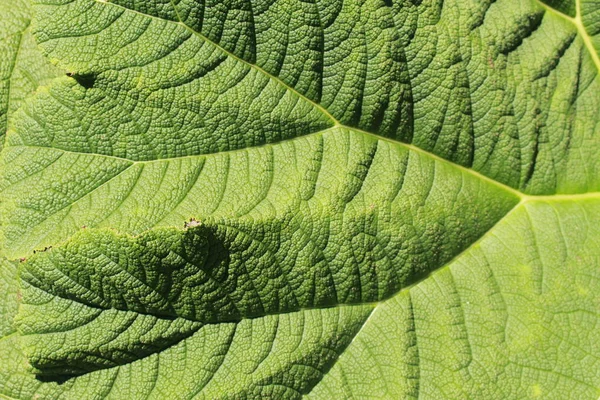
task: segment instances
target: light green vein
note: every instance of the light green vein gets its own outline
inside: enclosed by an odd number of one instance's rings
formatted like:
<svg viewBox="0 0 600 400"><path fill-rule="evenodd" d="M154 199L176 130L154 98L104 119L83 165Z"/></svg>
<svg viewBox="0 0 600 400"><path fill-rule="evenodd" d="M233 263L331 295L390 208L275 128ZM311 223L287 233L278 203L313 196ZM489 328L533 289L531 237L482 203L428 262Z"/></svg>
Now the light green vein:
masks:
<svg viewBox="0 0 600 400"><path fill-rule="evenodd" d="M559 11L549 6L540 0L533 0L538 4L548 11L568 21L574 25L577 29L578 33L581 37L598 71L600 71L600 58L593 45L590 37L584 25L582 20L581 7L581 0L576 0L576 15L574 18Z"/></svg>

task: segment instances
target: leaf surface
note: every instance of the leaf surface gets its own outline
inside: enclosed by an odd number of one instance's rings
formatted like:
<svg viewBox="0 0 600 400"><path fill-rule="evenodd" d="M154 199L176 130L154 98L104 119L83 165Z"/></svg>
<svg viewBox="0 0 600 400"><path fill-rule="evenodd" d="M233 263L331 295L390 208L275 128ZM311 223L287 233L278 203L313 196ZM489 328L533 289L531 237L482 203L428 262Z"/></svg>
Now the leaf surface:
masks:
<svg viewBox="0 0 600 400"><path fill-rule="evenodd" d="M36 44L31 33L31 14L29 0L16 0L12 2L3 2L0 6L0 23L0 142L3 143L11 114L20 107L24 100L36 90L39 86L47 84L51 79L59 76L60 70L52 66L43 56Z"/></svg>
<svg viewBox="0 0 600 400"><path fill-rule="evenodd" d="M35 2L34 36L48 58L65 74L13 105L5 146L0 155L0 208L3 261L0 270L0 395L12 398L368 398L596 398L599 394L597 338L598 264L600 89L597 36L600 17L593 2L581 1L331 1L44 0ZM16 44L5 42L14 59ZM0 70L11 76L14 65Z"/></svg>
<svg viewBox="0 0 600 400"><path fill-rule="evenodd" d="M597 196L575 200L536 201L518 207L479 242L447 266L436 271L431 277L393 298L378 305L365 326L332 369L308 397L314 398L418 398L596 398L600 393L597 374L600 364L597 348L599 316L598 280L600 202Z"/></svg>

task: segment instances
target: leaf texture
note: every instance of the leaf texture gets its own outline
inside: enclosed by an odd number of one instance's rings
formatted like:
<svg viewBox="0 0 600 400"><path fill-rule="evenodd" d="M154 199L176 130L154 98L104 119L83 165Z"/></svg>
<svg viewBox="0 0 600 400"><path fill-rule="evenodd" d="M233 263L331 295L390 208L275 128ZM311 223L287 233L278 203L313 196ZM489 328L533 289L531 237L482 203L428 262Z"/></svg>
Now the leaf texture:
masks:
<svg viewBox="0 0 600 400"><path fill-rule="evenodd" d="M599 394L597 373L600 361L597 349L599 323L598 274L600 201L597 196L579 200L535 201L517 208L478 243L451 263L436 272L428 279L378 306L363 329L333 368L309 396L313 398L466 398L596 398Z"/></svg>
<svg viewBox="0 0 600 400"><path fill-rule="evenodd" d="M12 62L0 66L0 97L7 133L0 157L0 291L0 397L85 399L300 398L597 398L600 392L598 375L598 235L600 171L599 9L593 1L347 0L217 0L35 0L32 28L28 5L0 17L1 51ZM29 34L30 29L52 67L47 66ZM31 68L34 80L24 85L19 77ZM32 49L22 52L19 37Z"/></svg>
<svg viewBox="0 0 600 400"><path fill-rule="evenodd" d="M43 56L36 44L31 33L31 16L30 5L27 0L16 0L12 2L3 2L0 6L0 13L2 17L0 21L0 142L3 143L9 120L12 113L19 108L26 98L34 92L39 86L47 84L51 79L59 75L60 70L52 66Z"/></svg>

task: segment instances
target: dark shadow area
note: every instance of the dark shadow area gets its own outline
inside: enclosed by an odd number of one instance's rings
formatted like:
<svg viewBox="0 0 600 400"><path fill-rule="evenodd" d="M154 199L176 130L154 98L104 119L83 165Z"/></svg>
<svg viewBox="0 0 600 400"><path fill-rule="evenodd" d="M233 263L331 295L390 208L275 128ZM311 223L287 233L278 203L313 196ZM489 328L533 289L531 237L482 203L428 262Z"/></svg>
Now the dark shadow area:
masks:
<svg viewBox="0 0 600 400"><path fill-rule="evenodd" d="M79 375L38 375L40 374L36 375L36 379L40 382L47 383L55 383L59 385L62 385L72 379L76 378Z"/></svg>
<svg viewBox="0 0 600 400"><path fill-rule="evenodd" d="M80 74L68 72L66 75L69 77L71 77L77 81L80 85L87 89L93 88L96 81L96 75L92 74Z"/></svg>

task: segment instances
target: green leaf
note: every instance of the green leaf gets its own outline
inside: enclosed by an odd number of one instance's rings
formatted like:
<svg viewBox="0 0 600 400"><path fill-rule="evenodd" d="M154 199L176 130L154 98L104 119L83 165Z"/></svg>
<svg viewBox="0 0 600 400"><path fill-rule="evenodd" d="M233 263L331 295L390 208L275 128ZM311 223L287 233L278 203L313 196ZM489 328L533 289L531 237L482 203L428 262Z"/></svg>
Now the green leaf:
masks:
<svg viewBox="0 0 600 400"><path fill-rule="evenodd" d="M596 195L575 199L533 201L518 207L476 244L454 261L414 287L378 305L364 327L331 370L308 397L316 398L469 398L516 398L593 399L600 395L598 372L600 362L599 343L600 270L598 245L600 238L600 199Z"/></svg>
<svg viewBox="0 0 600 400"><path fill-rule="evenodd" d="M43 52L64 74L22 101L31 86L16 84L20 98L4 106L11 111L5 147L0 155L0 291L0 396L23 399L44 398L366 398L596 398L600 395L598 327L600 182L600 87L597 37L600 15L593 1L357 1L127 0L34 0L34 35ZM11 17L0 16L0 27L10 32ZM15 42L1 41L17 61ZM26 63L42 77L45 67ZM13 77L14 62L0 71Z"/></svg>
<svg viewBox="0 0 600 400"><path fill-rule="evenodd" d="M556 12L562 17L572 22L578 28L578 32L589 50L592 58L597 67L600 68L600 58L598 55L600 51L600 25L598 22L598 15L600 12L600 6L597 2L590 0L541 0L549 6L549 11Z"/></svg>
<svg viewBox="0 0 600 400"><path fill-rule="evenodd" d="M30 23L31 25L30 6L28 0L17 0L9 2L3 2L0 6L0 60L0 148L4 141L4 138L10 118L10 114L17 110L27 97L33 93L40 85L44 85L59 74L59 70L53 67L43 56L39 50L31 34Z"/></svg>

